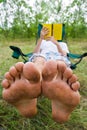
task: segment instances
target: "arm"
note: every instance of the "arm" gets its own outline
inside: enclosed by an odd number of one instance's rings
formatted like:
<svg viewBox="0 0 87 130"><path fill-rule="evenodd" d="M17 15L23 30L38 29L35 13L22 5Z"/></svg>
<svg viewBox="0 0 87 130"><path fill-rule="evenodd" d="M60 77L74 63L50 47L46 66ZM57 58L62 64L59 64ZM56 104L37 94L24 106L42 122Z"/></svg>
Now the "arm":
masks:
<svg viewBox="0 0 87 130"><path fill-rule="evenodd" d="M35 48L33 52L36 53L38 53L40 50L40 46L43 39L41 38L40 37Z"/></svg>
<svg viewBox="0 0 87 130"><path fill-rule="evenodd" d="M58 41L55 40L53 36L47 39L51 41L57 46L58 52L62 53L61 54L61 55L66 56L67 56L67 52L62 49L58 42Z"/></svg>
<svg viewBox="0 0 87 130"><path fill-rule="evenodd" d="M67 56L67 52L62 49L58 42L58 41L55 40L55 43L59 52L64 56Z"/></svg>
<svg viewBox="0 0 87 130"><path fill-rule="evenodd" d="M45 34L46 36L49 32L49 30L45 27L43 27L40 34L40 37L34 50L34 53L36 53L40 51L40 46L42 42L43 38L44 40Z"/></svg>

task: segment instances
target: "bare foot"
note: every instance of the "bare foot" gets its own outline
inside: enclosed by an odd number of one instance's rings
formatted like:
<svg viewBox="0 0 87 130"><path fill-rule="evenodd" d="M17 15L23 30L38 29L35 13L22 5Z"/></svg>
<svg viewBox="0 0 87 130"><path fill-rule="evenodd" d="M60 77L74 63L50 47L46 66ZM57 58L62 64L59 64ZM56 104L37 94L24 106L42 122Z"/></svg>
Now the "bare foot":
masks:
<svg viewBox="0 0 87 130"><path fill-rule="evenodd" d="M5 75L5 79L2 82L3 90L2 95L4 100L5 100L9 103L16 107L22 115L26 117L30 117L34 116L37 112L37 106L36 108L37 102L37 97L40 95L41 91L40 75L38 71L34 65L34 64L30 62L25 64L21 62L18 63L14 66L10 68L9 73L8 71Z"/></svg>
<svg viewBox="0 0 87 130"><path fill-rule="evenodd" d="M62 61L54 62L56 61L50 61L46 63L42 72L43 79L42 84L42 91L43 95L49 98L50 100L51 98L52 104L52 116L55 121L58 122L62 123L68 120L71 113L79 103L80 101L80 95L78 91L78 90L80 86L79 81L78 83L76 75L73 74L71 69L66 66Z"/></svg>

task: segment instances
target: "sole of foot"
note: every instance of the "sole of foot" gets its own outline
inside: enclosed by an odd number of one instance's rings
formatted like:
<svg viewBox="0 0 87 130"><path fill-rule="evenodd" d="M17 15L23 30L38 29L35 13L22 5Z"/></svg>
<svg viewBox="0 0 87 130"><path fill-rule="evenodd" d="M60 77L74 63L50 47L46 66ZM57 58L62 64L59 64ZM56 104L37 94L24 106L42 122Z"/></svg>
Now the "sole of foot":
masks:
<svg viewBox="0 0 87 130"><path fill-rule="evenodd" d="M77 80L77 76L74 74L73 73L71 69L67 67L65 63L62 61L55 61L51 60L47 62L44 66L42 73L43 80L42 83L42 92L44 96L51 100L52 104L52 115L53 119L57 122L62 123L66 122L69 118L71 113L76 107L79 104L80 100L80 95L78 91L79 87L80 87L80 83Z"/></svg>
<svg viewBox="0 0 87 130"><path fill-rule="evenodd" d="M18 63L14 65L16 66L12 66L8 72L6 72L5 77L5 78L2 82L3 90L2 95L4 100L11 104L18 109L18 110L21 114L22 115L26 117L30 117L34 116L37 112L37 98L41 93L41 87L40 76L39 72L33 63L29 62L25 64L21 62Z"/></svg>

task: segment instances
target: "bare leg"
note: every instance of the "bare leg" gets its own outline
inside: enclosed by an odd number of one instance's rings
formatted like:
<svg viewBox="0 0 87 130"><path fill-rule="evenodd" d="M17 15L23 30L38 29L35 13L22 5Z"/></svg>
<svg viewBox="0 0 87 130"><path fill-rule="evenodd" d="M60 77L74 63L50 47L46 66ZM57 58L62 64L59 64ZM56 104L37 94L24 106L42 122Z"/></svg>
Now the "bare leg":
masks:
<svg viewBox="0 0 87 130"><path fill-rule="evenodd" d="M41 69L38 70L39 67L40 69L41 68L41 64L37 63L36 64L29 62L25 64L21 62L18 63L14 66L10 68L9 73L8 71L5 75L5 79L2 82L3 90L2 95L4 100L5 100L9 103L16 107L19 111L21 114L22 115L26 117L30 117L34 116L37 112L37 106L36 108L37 102L37 98L41 93L41 84L40 79L41 81L40 73ZM38 69L37 66L37 64L38 65Z"/></svg>
<svg viewBox="0 0 87 130"><path fill-rule="evenodd" d="M79 81L78 83L76 75L73 74L71 69L66 66L62 61L54 62L56 61L49 61L45 64L42 74L43 78L42 85L42 91L43 95L49 98L50 100L51 98L52 104L52 116L55 121L58 122L62 123L68 120L71 113L79 103L80 101L80 95L78 91L78 90L80 86Z"/></svg>

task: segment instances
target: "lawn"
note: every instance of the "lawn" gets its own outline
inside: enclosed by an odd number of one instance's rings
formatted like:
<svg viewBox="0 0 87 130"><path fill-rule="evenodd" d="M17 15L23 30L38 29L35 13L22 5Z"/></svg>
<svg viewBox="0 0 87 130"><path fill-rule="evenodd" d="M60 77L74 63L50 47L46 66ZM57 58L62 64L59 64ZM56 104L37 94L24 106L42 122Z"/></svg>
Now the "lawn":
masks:
<svg viewBox="0 0 87 130"><path fill-rule="evenodd" d="M43 97L39 97L38 102L38 106L37 104L38 109L38 113L35 117L31 119L22 117L15 108L6 102L2 99L2 92L1 81L3 80L5 72L9 70L9 68L17 62L20 61L22 61L22 58L17 59L13 59L11 56L12 54L12 50L8 47L11 45L17 46L21 48L24 53L32 52L33 49L35 45L35 40L33 39L29 39L31 40L24 40L4 41L0 41L0 130L87 130L87 67L87 57L82 60L82 61L74 71L75 75L76 73L81 84L80 92L81 96L81 101L77 108L73 111L69 120L69 121L63 124L59 124L53 121L51 117L51 102L47 99L42 96ZM87 40L81 40L83 39L78 40L74 40L74 39L72 40L68 40L68 44L69 48L72 53L76 53L80 54L87 51ZM74 60L73 62L75 62Z"/></svg>

